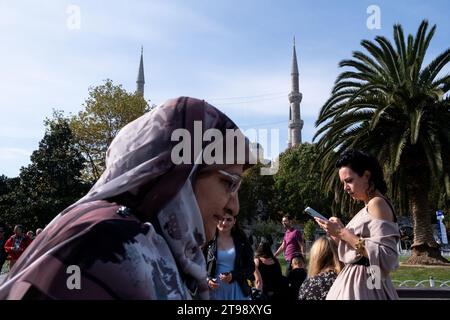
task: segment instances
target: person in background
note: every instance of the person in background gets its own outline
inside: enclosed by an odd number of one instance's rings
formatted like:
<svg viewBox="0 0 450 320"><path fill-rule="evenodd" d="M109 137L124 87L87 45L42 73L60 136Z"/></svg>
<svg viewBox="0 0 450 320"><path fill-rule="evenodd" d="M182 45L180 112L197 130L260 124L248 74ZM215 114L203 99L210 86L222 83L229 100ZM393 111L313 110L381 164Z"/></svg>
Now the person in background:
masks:
<svg viewBox="0 0 450 320"><path fill-rule="evenodd" d="M271 249L270 242L266 241L261 241L256 250L254 261L256 269L255 276L257 288L261 290L265 296L270 301L282 299L286 293L287 287L287 281L283 275L279 261L274 255Z"/></svg>
<svg viewBox="0 0 450 320"><path fill-rule="evenodd" d="M23 226L19 224L14 227L14 233L6 242L4 246L5 250L8 255L9 265L11 271L16 262L27 248L30 244L32 240L28 236L23 233Z"/></svg>
<svg viewBox="0 0 450 320"><path fill-rule="evenodd" d="M253 262L253 251L247 237L237 224L236 217L229 213L225 213L223 220L218 223L216 237L207 245L205 252L207 267L207 282L210 289L210 298L216 300L250 300L251 288L246 280L253 280L252 276L255 270L255 266ZM233 188L232 192L237 192L237 189Z"/></svg>
<svg viewBox="0 0 450 320"><path fill-rule="evenodd" d="M307 273L305 269L305 262L303 256L299 255L293 257L291 262L292 268L291 272L289 274L288 279L289 289L288 296L290 300L298 300L298 295L300 287L307 277Z"/></svg>
<svg viewBox="0 0 450 320"><path fill-rule="evenodd" d="M37 230L36 228L36 237L44 230L42 228L38 228Z"/></svg>
<svg viewBox="0 0 450 320"><path fill-rule="evenodd" d="M334 282L338 274L341 270L341 264L338 257L336 243L330 238L326 236L322 236L315 241L312 246L310 252L310 257L308 271L308 279L305 280L298 291L298 300L324 300L326 297L330 288Z"/></svg>
<svg viewBox="0 0 450 320"><path fill-rule="evenodd" d="M291 261L294 256L299 255L304 256L304 240L300 231L294 228L292 219L289 215L285 215L282 219L282 223L285 230L285 234L281 245L274 254L276 258L281 252L284 252L286 262L288 267L286 271L286 276L288 276L291 269Z"/></svg>
<svg viewBox="0 0 450 320"><path fill-rule="evenodd" d="M35 239L34 238L34 234L33 231L28 231L26 234L27 237L31 240Z"/></svg>

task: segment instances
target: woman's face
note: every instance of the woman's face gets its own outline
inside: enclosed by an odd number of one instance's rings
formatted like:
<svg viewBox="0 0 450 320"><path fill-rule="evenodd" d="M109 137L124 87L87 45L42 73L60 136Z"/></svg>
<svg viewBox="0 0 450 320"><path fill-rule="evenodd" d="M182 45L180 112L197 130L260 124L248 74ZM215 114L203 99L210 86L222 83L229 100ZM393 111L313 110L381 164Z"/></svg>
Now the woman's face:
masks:
<svg viewBox="0 0 450 320"><path fill-rule="evenodd" d="M369 171L366 170L362 176L360 176L354 171L348 167L341 167L339 170L339 176L340 180L343 184L344 190L354 199L359 200L366 201L368 197L367 192L369 186L369 182L370 175Z"/></svg>
<svg viewBox="0 0 450 320"><path fill-rule="evenodd" d="M214 238L216 228L225 217L226 213L235 217L239 211L239 201L237 192L230 192L230 188L233 183L233 179L226 174L231 174L236 178L241 177L243 172L243 165L231 165L224 168L225 174L215 170L198 175L194 187L194 192L202 215L207 242L208 241Z"/></svg>
<svg viewBox="0 0 450 320"><path fill-rule="evenodd" d="M218 223L217 227L219 230L219 232L226 232L230 231L235 224L236 220L236 218L232 215L227 213L226 215L225 213L224 219Z"/></svg>

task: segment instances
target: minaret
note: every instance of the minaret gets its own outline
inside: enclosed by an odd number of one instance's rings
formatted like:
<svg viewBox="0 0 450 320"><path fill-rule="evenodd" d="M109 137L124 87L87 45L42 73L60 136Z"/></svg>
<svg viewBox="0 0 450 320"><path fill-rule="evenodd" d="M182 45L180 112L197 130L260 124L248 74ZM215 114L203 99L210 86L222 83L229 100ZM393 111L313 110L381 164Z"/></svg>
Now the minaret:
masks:
<svg viewBox="0 0 450 320"><path fill-rule="evenodd" d="M138 75L136 83L137 83L137 87L136 92L142 96L144 95L144 90L145 80L144 75L143 56L143 48L141 45L141 54L139 68Z"/></svg>
<svg viewBox="0 0 450 320"><path fill-rule="evenodd" d="M290 108L289 115L289 133L288 148L295 146L302 143L301 132L304 123L300 116L300 103L302 99L302 95L299 91L299 77L297 60L295 44L295 36L294 38L293 53L292 68L291 72L292 86L291 91L289 95Z"/></svg>

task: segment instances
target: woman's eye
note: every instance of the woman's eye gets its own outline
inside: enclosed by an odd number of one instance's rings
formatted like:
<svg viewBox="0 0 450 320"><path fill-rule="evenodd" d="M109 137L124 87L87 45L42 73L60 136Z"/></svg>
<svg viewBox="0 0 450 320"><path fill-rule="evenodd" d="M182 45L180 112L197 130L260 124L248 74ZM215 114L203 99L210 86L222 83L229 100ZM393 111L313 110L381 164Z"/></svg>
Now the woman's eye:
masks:
<svg viewBox="0 0 450 320"><path fill-rule="evenodd" d="M222 179L222 181L226 187L227 186L229 188L232 186L233 182L229 180L225 179Z"/></svg>

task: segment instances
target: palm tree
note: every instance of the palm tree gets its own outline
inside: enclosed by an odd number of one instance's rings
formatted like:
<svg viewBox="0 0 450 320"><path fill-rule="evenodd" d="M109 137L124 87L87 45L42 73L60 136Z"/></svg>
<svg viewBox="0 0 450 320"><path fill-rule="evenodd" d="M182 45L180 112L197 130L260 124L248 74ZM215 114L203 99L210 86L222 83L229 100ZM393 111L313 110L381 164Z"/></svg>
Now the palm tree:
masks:
<svg viewBox="0 0 450 320"><path fill-rule="evenodd" d="M441 71L450 62L450 49L446 50L424 67L425 55L436 29L434 25L427 33L428 21L422 21L415 36L409 35L406 40L401 25L395 25L393 34L395 46L385 37L377 36L374 42L363 40L360 44L367 50L368 54L358 51L352 53L353 59L340 61L340 67L348 67L352 69L340 73L335 83L331 96L323 106L316 124L319 128L314 138L319 138L318 144L325 169L322 181L324 186L332 190L339 184L334 164L336 159L341 152L348 148L356 148L366 150L377 156L384 165L390 189L390 195L400 212L411 212L414 225L414 234L413 253L408 262L412 264L433 264L447 262L440 254L439 245L434 241L431 224L435 203L430 203L428 195L433 184L438 184L440 193L445 194L448 203L450 196L450 181L449 177L450 165L450 75L440 76ZM337 199L347 198L342 193L337 195Z"/></svg>

